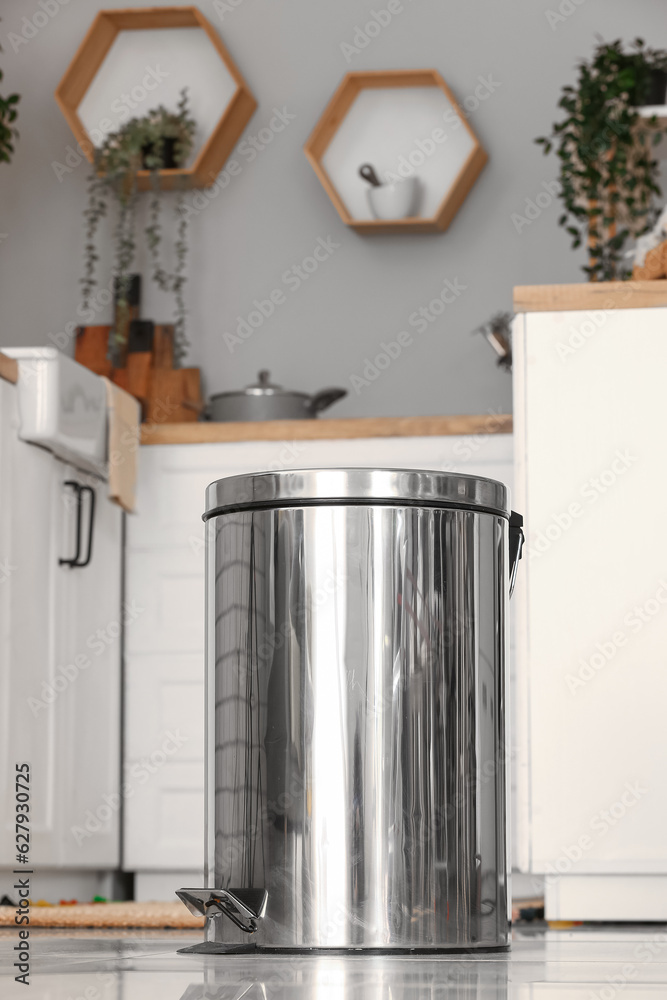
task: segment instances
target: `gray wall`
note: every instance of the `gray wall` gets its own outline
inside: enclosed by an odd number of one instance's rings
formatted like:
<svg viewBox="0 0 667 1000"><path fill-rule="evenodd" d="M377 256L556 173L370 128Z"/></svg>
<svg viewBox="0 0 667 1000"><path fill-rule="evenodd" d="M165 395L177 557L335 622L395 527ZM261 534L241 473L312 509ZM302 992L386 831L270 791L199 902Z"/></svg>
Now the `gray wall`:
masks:
<svg viewBox="0 0 667 1000"><path fill-rule="evenodd" d="M216 25L260 105L246 131L253 134L269 122L274 106L286 107L296 118L192 221L189 288L192 345L189 363L201 366L209 392L243 386L264 366L284 385L307 390L338 384L352 390L331 416L404 415L508 411L511 407L510 376L496 368L490 347L469 332L496 310L511 308L513 285L580 281L582 256L569 250L568 239L558 227L555 201L518 234L512 220L557 172L554 158L545 159L531 140L550 128L561 86L573 78L577 59L590 53L596 33L629 40L639 34L652 44L667 47L667 21L662 4L645 0L517 0L501 3L496 0L403 0L403 11L348 63L340 48L385 0L238 0L222 5L202 0L201 8ZM491 77L500 86L471 116L470 122L489 154L489 162L446 234L362 237L341 223L302 153L302 145L346 70L437 67L460 101L473 93L480 76ZM2 89L21 92L20 138L12 166L0 165L0 344L42 345L77 322L87 167L84 163L57 180L51 163L63 160L72 136L52 97L54 90L98 7L130 6L135 0L69 0L16 52L9 39L39 7L38 1L5 0L0 26ZM387 339L395 339L414 310L432 300L446 278L466 286L458 298L382 375L356 395L349 380ZM231 354L222 337L281 281L281 274L309 254L319 237L331 237L340 248L244 343ZM172 304L152 288L145 297L144 315L168 320ZM110 309L99 312L98 322L110 322ZM59 0L42 0L50 11Z"/></svg>

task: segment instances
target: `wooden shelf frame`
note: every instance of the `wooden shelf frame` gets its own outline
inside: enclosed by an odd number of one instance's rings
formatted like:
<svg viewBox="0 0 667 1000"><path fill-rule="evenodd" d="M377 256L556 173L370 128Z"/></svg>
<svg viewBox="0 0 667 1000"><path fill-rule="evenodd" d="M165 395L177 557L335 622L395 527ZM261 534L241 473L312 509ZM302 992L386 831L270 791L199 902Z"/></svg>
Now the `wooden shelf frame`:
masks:
<svg viewBox="0 0 667 1000"><path fill-rule="evenodd" d="M160 171L160 187L164 189L208 187L212 185L255 110L257 103L241 74L214 28L204 15L195 6L177 6L102 10L97 14L55 92L55 98L77 141L90 163L94 164L94 150L77 110L119 32L165 28L192 28L204 31L236 84L236 89L214 130L201 148L191 167ZM151 176L148 170L137 171L137 186L140 191L151 190Z"/></svg>
<svg viewBox="0 0 667 1000"><path fill-rule="evenodd" d="M361 233L388 232L442 232L448 227L471 189L488 159L487 155L467 121L459 112L456 99L438 71L433 69L413 70L362 71L347 73L341 82L304 146L304 152L317 176L344 223ZM413 217L391 220L360 220L351 216L322 162L325 153L355 99L363 89L372 88L385 89L401 87L427 87L436 86L443 91L473 142L473 147L453 183L445 194L435 214L430 217Z"/></svg>

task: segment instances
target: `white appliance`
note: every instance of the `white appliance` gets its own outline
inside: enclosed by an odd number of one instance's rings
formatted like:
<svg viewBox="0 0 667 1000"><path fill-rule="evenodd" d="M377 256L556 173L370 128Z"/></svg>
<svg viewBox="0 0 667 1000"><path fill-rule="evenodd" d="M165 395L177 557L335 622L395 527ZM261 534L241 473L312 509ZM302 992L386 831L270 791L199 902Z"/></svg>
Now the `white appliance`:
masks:
<svg viewBox="0 0 667 1000"><path fill-rule="evenodd" d="M0 888L9 894L13 878L7 870L16 867L14 780L15 763L29 762L31 777L31 825L30 860L43 876L50 869L115 869L120 863L120 732L122 613L121 602L122 511L108 500L105 477L107 412L104 381L54 349L33 349L4 349L20 365L17 385L0 380L0 798Z"/></svg>

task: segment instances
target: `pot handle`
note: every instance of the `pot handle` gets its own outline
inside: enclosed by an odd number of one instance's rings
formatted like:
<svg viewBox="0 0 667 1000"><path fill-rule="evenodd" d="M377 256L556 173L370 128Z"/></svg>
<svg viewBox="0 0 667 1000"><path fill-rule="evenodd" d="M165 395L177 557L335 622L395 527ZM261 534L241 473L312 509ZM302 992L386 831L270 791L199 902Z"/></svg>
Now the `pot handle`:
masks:
<svg viewBox="0 0 667 1000"><path fill-rule="evenodd" d="M515 586L519 562L522 556L523 547L525 539L523 529L523 516L514 511L511 511L509 526L509 545L510 567L510 597L511 597Z"/></svg>
<svg viewBox="0 0 667 1000"><path fill-rule="evenodd" d="M334 403L348 394L347 390L338 388L327 388L317 393L311 397L307 405L307 410L312 416L329 407Z"/></svg>

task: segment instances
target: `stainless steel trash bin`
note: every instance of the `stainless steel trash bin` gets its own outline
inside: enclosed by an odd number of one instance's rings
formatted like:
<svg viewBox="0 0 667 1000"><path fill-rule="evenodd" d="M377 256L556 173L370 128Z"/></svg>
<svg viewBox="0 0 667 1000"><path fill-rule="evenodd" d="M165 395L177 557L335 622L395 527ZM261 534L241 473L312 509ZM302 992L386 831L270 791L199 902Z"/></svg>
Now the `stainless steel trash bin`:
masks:
<svg viewBox="0 0 667 1000"><path fill-rule="evenodd" d="M208 951L247 945L263 949L492 949L509 945L505 719L508 599L523 536L516 517L511 518L506 487L490 479L410 470L335 469L270 473L221 479L207 490L207 744L206 889L183 889L178 894L193 911L208 914Z"/></svg>

